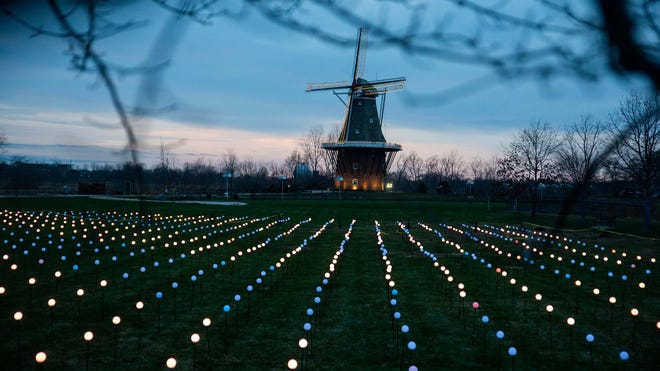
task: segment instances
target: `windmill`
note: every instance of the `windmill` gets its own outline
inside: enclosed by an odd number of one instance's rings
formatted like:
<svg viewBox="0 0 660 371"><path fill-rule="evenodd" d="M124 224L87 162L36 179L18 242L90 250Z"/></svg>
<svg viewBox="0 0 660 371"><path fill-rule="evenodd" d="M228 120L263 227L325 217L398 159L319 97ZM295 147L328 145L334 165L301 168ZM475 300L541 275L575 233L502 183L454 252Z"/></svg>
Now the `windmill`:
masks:
<svg viewBox="0 0 660 371"><path fill-rule="evenodd" d="M387 143L382 132L381 121L386 93L402 90L405 86L406 78L402 77L369 81L363 78L367 47L367 32L365 28L360 28L358 32L352 82L322 83L311 83L307 85L306 92L325 90L330 90L345 104L346 110L343 126L337 142L323 143L322 148L331 152L331 157L336 170L335 189L344 190L381 191L385 189L384 181L388 170L397 152L401 150L401 145L393 143ZM381 111L379 116L377 100L381 96L380 107ZM347 101L340 99L343 94L347 94Z"/></svg>

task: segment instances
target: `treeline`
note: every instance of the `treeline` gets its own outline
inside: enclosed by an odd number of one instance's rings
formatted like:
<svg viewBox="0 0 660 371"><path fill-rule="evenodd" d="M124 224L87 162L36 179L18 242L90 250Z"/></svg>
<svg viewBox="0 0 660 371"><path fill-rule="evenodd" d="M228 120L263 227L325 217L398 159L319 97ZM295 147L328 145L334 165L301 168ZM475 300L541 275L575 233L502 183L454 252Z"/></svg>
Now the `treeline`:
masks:
<svg viewBox="0 0 660 371"><path fill-rule="evenodd" d="M423 158L414 151L399 153L388 175L386 189L393 192L406 192L440 194L461 198L475 198L487 201L500 200L528 202L533 215L543 199L572 197L577 204L593 196L606 198L621 197L638 199L646 221L650 223L654 203L659 193L660 155L660 103L658 95L644 95L633 92L605 121L586 115L560 128L538 120L513 135L510 143L496 156L486 159L477 157L467 160L456 150ZM326 132L317 127L309 130L300 140L300 144L283 161L260 161L241 159L229 148L216 163L201 159L179 165L162 146L159 164L152 166L126 164L112 165L94 165L84 168L58 163L30 163L19 157L8 163L0 163L0 188L7 192L29 190L47 192L130 194L142 193L176 197L292 192L306 190L329 190L333 187L334 167L327 151L322 150L321 143L336 140L336 131Z"/></svg>

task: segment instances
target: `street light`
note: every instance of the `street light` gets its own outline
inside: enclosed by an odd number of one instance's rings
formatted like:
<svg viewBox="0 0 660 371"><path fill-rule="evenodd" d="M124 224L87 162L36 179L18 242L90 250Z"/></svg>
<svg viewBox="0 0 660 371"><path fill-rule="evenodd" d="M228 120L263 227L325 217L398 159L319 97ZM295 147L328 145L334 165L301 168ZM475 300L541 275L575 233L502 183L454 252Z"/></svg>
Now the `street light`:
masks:
<svg viewBox="0 0 660 371"><path fill-rule="evenodd" d="M343 182L344 178L341 176L337 176L336 179L338 183L339 193L339 200L341 200L341 191L343 187Z"/></svg>
<svg viewBox="0 0 660 371"><path fill-rule="evenodd" d="M286 175L282 175L278 178L281 180L281 199L283 200L284 189L283 184L284 186L284 182L287 178L287 176Z"/></svg>
<svg viewBox="0 0 660 371"><path fill-rule="evenodd" d="M223 174L224 179L225 177L226 182L225 193L225 197L227 201L229 196L228 183L228 179L232 177L232 173L230 172L226 172L224 173Z"/></svg>

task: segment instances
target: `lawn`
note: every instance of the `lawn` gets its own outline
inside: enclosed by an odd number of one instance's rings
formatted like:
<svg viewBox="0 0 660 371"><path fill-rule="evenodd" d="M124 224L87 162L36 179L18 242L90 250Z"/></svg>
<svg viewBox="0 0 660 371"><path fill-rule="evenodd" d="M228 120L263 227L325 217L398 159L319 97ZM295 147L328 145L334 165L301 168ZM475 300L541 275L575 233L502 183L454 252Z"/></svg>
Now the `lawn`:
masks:
<svg viewBox="0 0 660 371"><path fill-rule="evenodd" d="M590 221L571 217L562 231L551 231L558 217L544 214L533 218L497 203L491 213L482 203L442 202L431 199L377 200L285 200L255 201L239 206L101 200L82 197L0 198L0 369L37 368L36 354L45 352L44 369L167 369L167 359L175 359L177 369L324 369L537 369L656 369L660 344L660 291L657 286L655 255L660 245L653 232L640 239L627 235L639 231L636 220L617 221L617 229L608 233L590 230Z"/></svg>

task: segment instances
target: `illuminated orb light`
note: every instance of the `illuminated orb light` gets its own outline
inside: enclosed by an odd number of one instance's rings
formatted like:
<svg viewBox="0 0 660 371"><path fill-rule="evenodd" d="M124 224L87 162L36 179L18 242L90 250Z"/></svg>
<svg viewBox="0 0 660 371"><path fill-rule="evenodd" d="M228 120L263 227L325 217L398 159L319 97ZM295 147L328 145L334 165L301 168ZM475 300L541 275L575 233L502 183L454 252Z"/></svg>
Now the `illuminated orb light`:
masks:
<svg viewBox="0 0 660 371"><path fill-rule="evenodd" d="M47 303L48 306L50 307L54 307L56 304L56 300L54 298L50 298Z"/></svg>
<svg viewBox="0 0 660 371"><path fill-rule="evenodd" d="M172 369L176 367L177 363L176 359L172 357L170 358L168 358L166 362L166 366L170 369Z"/></svg>
<svg viewBox="0 0 660 371"><path fill-rule="evenodd" d="M294 370L297 369L298 365L298 363L296 359L291 359L287 361L287 366L290 370Z"/></svg>
<svg viewBox="0 0 660 371"><path fill-rule="evenodd" d="M210 326L212 321L211 320L211 319L207 317L202 320L202 323L204 327L208 327Z"/></svg>
<svg viewBox="0 0 660 371"><path fill-rule="evenodd" d="M620 359L623 361L627 361L629 359L629 355L628 352L624 351L621 351L619 355Z"/></svg>
<svg viewBox="0 0 660 371"><path fill-rule="evenodd" d="M586 337L585 336L587 342L592 343L595 339L594 335L592 334L587 334Z"/></svg>
<svg viewBox="0 0 660 371"><path fill-rule="evenodd" d="M298 344L301 349L305 349L308 345L308 343L307 339L303 338L301 338L298 342Z"/></svg>
<svg viewBox="0 0 660 371"><path fill-rule="evenodd" d="M47 358L47 356L45 352L41 351L42 352L38 352L35 356L35 361L40 364L45 362Z"/></svg>
<svg viewBox="0 0 660 371"><path fill-rule="evenodd" d="M142 310L144 307L144 303L141 301L137 301L139 302L136 302L135 306L137 310Z"/></svg>
<svg viewBox="0 0 660 371"><path fill-rule="evenodd" d="M551 304L548 304L545 309L548 313L549 313L553 312L554 308Z"/></svg>
<svg viewBox="0 0 660 371"><path fill-rule="evenodd" d="M508 354L513 357L517 355L517 349L514 347L510 347L508 350Z"/></svg>
<svg viewBox="0 0 660 371"><path fill-rule="evenodd" d="M567 317L567 323L569 326L573 326L576 322L574 318L573 317L569 317L568 319Z"/></svg>
<svg viewBox="0 0 660 371"><path fill-rule="evenodd" d="M17 321L18 321L22 320L23 316L23 313L19 311L17 312L15 312L13 318Z"/></svg>
<svg viewBox="0 0 660 371"><path fill-rule="evenodd" d="M112 318L112 323L115 325L119 325L121 323L121 319L119 315L118 317L117 315Z"/></svg>
<svg viewBox="0 0 660 371"><path fill-rule="evenodd" d="M200 340L200 335L196 333L193 333L190 338L191 342L195 344L199 342Z"/></svg>
<svg viewBox="0 0 660 371"><path fill-rule="evenodd" d="M83 336L84 340L89 342L89 341L93 340L94 336L93 332L91 331L86 331Z"/></svg>

